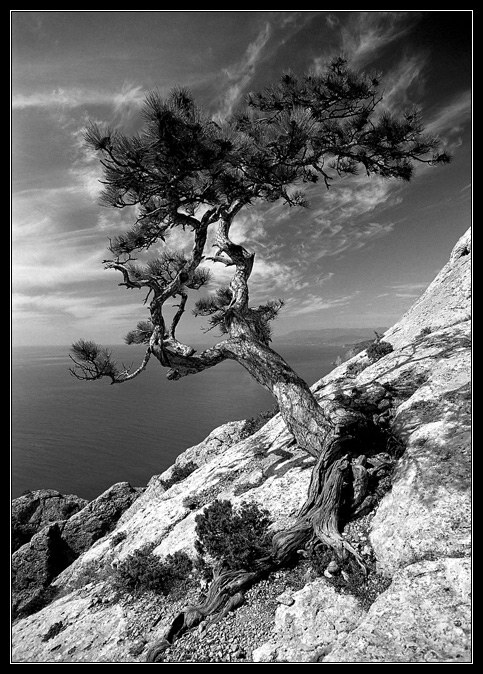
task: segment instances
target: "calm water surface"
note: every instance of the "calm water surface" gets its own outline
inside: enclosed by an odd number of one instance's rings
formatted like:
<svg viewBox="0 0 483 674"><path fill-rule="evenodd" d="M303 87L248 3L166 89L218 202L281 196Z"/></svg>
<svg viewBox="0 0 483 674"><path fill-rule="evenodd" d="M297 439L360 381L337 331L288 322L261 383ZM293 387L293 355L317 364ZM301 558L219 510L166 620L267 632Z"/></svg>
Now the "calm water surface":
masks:
<svg viewBox="0 0 483 674"><path fill-rule="evenodd" d="M165 379L165 372L153 361L137 379L122 385L111 386L106 379L95 382L76 381L69 373L69 347L18 347L13 349L12 382L12 498L29 489L50 488L92 499L115 482L128 481L134 486L144 486L151 476L165 470L183 450L201 441L217 426L228 421L247 418L272 407L274 400L237 363L227 362L197 375L173 383ZM341 347L321 345L298 347L290 346L277 348L298 373L311 384L332 369L334 360L341 352ZM117 360L127 363L142 361L143 348L119 346L112 349Z"/></svg>

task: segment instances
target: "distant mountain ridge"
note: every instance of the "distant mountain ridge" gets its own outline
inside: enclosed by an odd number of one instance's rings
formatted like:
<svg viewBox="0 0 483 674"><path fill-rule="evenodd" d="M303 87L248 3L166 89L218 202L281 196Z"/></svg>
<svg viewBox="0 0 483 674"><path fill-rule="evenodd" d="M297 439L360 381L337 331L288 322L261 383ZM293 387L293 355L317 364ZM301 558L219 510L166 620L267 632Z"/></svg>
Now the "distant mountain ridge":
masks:
<svg viewBox="0 0 483 674"><path fill-rule="evenodd" d="M361 341L375 338L376 331L380 334L386 332L386 327L362 328L334 328L316 329L298 330L282 335L274 337L273 341L275 346L279 344L323 344L339 346L347 345L351 345Z"/></svg>

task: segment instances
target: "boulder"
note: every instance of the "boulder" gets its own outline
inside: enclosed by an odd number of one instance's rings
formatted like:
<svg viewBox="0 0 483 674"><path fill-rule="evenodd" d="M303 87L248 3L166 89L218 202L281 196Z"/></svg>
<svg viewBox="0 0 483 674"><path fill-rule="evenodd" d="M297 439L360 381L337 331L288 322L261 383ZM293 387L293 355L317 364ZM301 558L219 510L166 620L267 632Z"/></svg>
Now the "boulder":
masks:
<svg viewBox="0 0 483 674"><path fill-rule="evenodd" d="M471 660L471 575L470 560L466 558L445 558L434 561L426 560L410 565L396 574L389 589L380 595L360 624L345 640L322 659L322 663L337 662L440 663L463 663Z"/></svg>
<svg viewBox="0 0 483 674"><path fill-rule="evenodd" d="M62 535L63 539L76 557L89 548L97 540L113 530L122 514L127 510L138 497L142 490L133 487L127 482L116 483L87 505L84 509L73 516L66 523Z"/></svg>
<svg viewBox="0 0 483 674"><path fill-rule="evenodd" d="M87 505L88 501L75 495L64 495L55 490L49 489L30 491L12 501L11 515L12 537L12 553L26 543L47 524L60 520L67 520Z"/></svg>
<svg viewBox="0 0 483 674"><path fill-rule="evenodd" d="M126 482L115 484L69 519L47 525L14 553L12 560L12 605L14 617L27 614L37 610L57 590L53 587L48 591L51 582L81 554L91 547L94 542L112 530L121 516L139 495L142 490L136 489Z"/></svg>
<svg viewBox="0 0 483 674"><path fill-rule="evenodd" d="M59 522L46 525L39 533L33 536L30 541L19 548L12 556L12 609L14 617L24 615L41 608L48 594L47 590L53 578L72 561L71 553L62 539L62 530L65 522Z"/></svg>

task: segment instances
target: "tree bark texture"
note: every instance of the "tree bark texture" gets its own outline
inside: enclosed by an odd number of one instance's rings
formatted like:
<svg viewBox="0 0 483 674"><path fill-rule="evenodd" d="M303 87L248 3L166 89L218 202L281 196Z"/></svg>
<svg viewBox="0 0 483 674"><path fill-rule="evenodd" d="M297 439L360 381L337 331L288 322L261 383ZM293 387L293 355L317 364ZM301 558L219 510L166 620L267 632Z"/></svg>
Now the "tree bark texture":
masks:
<svg viewBox="0 0 483 674"><path fill-rule="evenodd" d="M163 639L151 648L148 655L148 662L161 662L164 650L178 637L205 619L213 622L238 606L243 599L243 591L272 570L288 564L308 544L317 540L332 549L335 558L343 559L349 554L353 555L365 571L364 565L358 554L341 535L341 528L354 514L367 492L366 456L379 451L374 439L377 435L372 417L373 407L363 409L338 402L325 402L322 409L307 384L293 370L282 357L266 345L255 339L245 330L242 323L233 325L230 338L214 347L215 352L203 352L202 359L209 368L211 362L229 358L237 361L277 399L281 415L299 446L316 458L306 499L293 526L273 535L271 555L258 561L255 571L230 571L217 569L206 600L198 606L188 608L176 617Z"/></svg>

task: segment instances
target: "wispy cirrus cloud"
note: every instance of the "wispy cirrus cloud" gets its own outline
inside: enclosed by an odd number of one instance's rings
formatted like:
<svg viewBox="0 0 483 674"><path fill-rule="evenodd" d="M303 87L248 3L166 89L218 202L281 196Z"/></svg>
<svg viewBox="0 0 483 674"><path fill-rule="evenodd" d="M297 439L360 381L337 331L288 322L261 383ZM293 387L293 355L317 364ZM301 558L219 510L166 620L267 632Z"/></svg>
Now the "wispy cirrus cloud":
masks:
<svg viewBox="0 0 483 674"><path fill-rule="evenodd" d="M14 111L32 108L48 109L53 108L80 108L92 105L106 105L111 106L117 114L126 108L139 108L144 100L145 92L141 86L126 82L117 90L104 90L75 87L67 88L57 88L50 91L41 91L30 93L15 93L12 98L12 107Z"/></svg>
<svg viewBox="0 0 483 674"><path fill-rule="evenodd" d="M430 281L424 281L420 282L414 282L399 284L395 284L390 286L397 291L412 292L416 291L416 292L420 291L424 289L429 285Z"/></svg>
<svg viewBox="0 0 483 674"><path fill-rule="evenodd" d="M332 217L336 217L340 220L347 221L373 212L382 207L399 203L400 198L394 193L395 185L377 176L360 175L355 177L350 177L345 181L341 181L325 194L321 208L315 213L316 217L324 215Z"/></svg>
<svg viewBox="0 0 483 674"><path fill-rule="evenodd" d="M80 252L76 241L68 243L62 240L61 245L51 242L41 248L35 245L23 246L21 250L14 251L14 263L12 271L12 287L17 291L27 293L40 289L66 288L70 285L94 281L105 280L106 271L102 267L102 254L99 250Z"/></svg>
<svg viewBox="0 0 483 674"><path fill-rule="evenodd" d="M434 112L432 118L427 122L426 131L429 133L444 136L453 136L458 134L462 131L463 125L467 123L471 117L472 111L472 98L471 91L467 90L460 93L454 97L447 103L441 106Z"/></svg>
<svg viewBox="0 0 483 674"><path fill-rule="evenodd" d="M388 221L384 214L385 210L400 203L401 199L397 192L397 187L377 177L356 176L334 186L330 191L319 198L317 207L312 210L310 230L304 225L303 231L297 238L302 256L316 260L360 249L372 241L388 234L393 230L395 225L393 221Z"/></svg>
<svg viewBox="0 0 483 674"><path fill-rule="evenodd" d="M426 81L424 71L427 65L428 58L426 53L419 52L403 56L400 61L387 72L383 73L383 100L381 106L390 112L400 114L402 110L411 106L417 101L421 99Z"/></svg>
<svg viewBox="0 0 483 674"><path fill-rule="evenodd" d="M354 12L347 23L341 28L341 44L342 50L350 59L354 66L360 67L364 66L373 59L376 54L396 40L404 36L418 18L418 12L391 12L378 11L376 12Z"/></svg>
<svg viewBox="0 0 483 674"><path fill-rule="evenodd" d="M393 284L389 286L390 290L375 296L378 298L388 297L403 298L414 298L419 297L428 286L431 281L424 281L420 282L413 282L397 284Z"/></svg>
<svg viewBox="0 0 483 674"><path fill-rule="evenodd" d="M340 255L346 252L353 252L362 248L377 239L387 235L394 230L394 223L390 222L385 223L371 222L345 224L327 222L319 231L317 238L319 242L316 250L312 243L312 256L315 261L319 261L323 258L333 256Z"/></svg>
<svg viewBox="0 0 483 674"><path fill-rule="evenodd" d="M299 298L288 301L284 309L287 315L294 316L320 312L348 305L359 293L356 292L351 294L334 298L325 298L312 293Z"/></svg>
<svg viewBox="0 0 483 674"><path fill-rule="evenodd" d="M223 71L228 87L218 111L218 116L222 119L230 115L252 78L257 64L263 56L264 49L271 35L272 31L269 23L266 23L264 27L258 34L254 41L249 44L242 59L237 63L231 67Z"/></svg>
<svg viewBox="0 0 483 674"><path fill-rule="evenodd" d="M62 330L69 326L74 330L78 330L80 326L86 330L99 328L99 315L102 314L103 325L109 325L122 331L130 321L135 321L136 315L141 315L135 302L127 303L113 303L110 297L101 297L98 293L94 294L85 291L82 295L75 293L67 293L63 290L45 293L27 294L20 292L12 293L12 318L15 323L32 324L44 324L55 332L57 326L62 325Z"/></svg>
<svg viewBox="0 0 483 674"><path fill-rule="evenodd" d="M364 67L369 63L385 48L405 35L419 18L419 14L415 12L387 12L381 11L365 12L355 11L342 20L333 14L329 13L326 18L326 24L336 33L334 45L313 60L313 67L316 72L321 70L330 59L337 55L343 54L350 62L353 67L360 68Z"/></svg>

